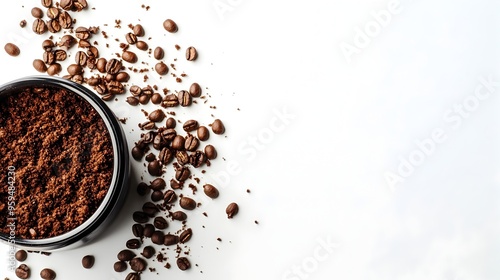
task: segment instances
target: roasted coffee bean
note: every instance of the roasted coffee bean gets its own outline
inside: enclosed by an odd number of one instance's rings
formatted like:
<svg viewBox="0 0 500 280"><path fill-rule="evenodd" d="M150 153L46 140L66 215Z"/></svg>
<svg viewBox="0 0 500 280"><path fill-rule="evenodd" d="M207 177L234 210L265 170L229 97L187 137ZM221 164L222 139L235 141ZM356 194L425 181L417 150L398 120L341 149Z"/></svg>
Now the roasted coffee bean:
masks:
<svg viewBox="0 0 500 280"><path fill-rule="evenodd" d="M193 167L198 168L202 166L206 161L207 160L206 156L203 152L199 151L197 151L189 155L189 162Z"/></svg>
<svg viewBox="0 0 500 280"><path fill-rule="evenodd" d="M149 189L148 185L146 183L142 182L140 182L137 186L136 188L137 192L140 196L143 196L147 194Z"/></svg>
<svg viewBox="0 0 500 280"><path fill-rule="evenodd" d="M60 0L60 4L59 4L61 8L68 11L72 9L73 5L73 0Z"/></svg>
<svg viewBox="0 0 500 280"><path fill-rule="evenodd" d="M47 16L51 19L57 19L60 13L59 9L55 7L51 7L49 8L48 8L47 12Z"/></svg>
<svg viewBox="0 0 500 280"><path fill-rule="evenodd" d="M101 99L105 101L109 101L113 100L115 96L113 95L115 94L107 93L103 95L102 95ZM73 79L73 78L77 76L78 75L76 75L72 77L72 81Z"/></svg>
<svg viewBox="0 0 500 280"><path fill-rule="evenodd" d="M67 70L68 74L73 75L81 74L83 73L83 69L80 65L76 64L72 64L68 66Z"/></svg>
<svg viewBox="0 0 500 280"><path fill-rule="evenodd" d="M15 44L11 43L7 43L4 47L5 52L11 56L18 56L20 53L20 49Z"/></svg>
<svg viewBox="0 0 500 280"><path fill-rule="evenodd" d="M150 224L146 224L144 227L144 236L150 238L154 235L153 234L155 231L154 225Z"/></svg>
<svg viewBox="0 0 500 280"><path fill-rule="evenodd" d="M163 121L166 116L162 109L157 109L155 110L149 114L148 119L154 122L159 122Z"/></svg>
<svg viewBox="0 0 500 280"><path fill-rule="evenodd" d="M166 75L168 73L169 69L167 65L163 62L158 62L155 66L155 71L160 75Z"/></svg>
<svg viewBox="0 0 500 280"><path fill-rule="evenodd" d="M162 190L166 187L166 183L164 179L162 178L156 178L151 182L150 187L153 190Z"/></svg>
<svg viewBox="0 0 500 280"><path fill-rule="evenodd" d="M91 255L87 255L82 258L82 266L87 269L88 269L92 268L95 262L95 257Z"/></svg>
<svg viewBox="0 0 500 280"><path fill-rule="evenodd" d="M47 67L44 62L40 59L35 59L33 62L33 67L39 72L43 73L47 71Z"/></svg>
<svg viewBox="0 0 500 280"><path fill-rule="evenodd" d="M168 223L166 219L162 217L156 217L154 220L153 224L157 229L162 230L166 229L168 227Z"/></svg>
<svg viewBox="0 0 500 280"><path fill-rule="evenodd" d="M71 77L71 79L72 81L78 83L78 84L82 84L84 80L83 76L80 74L76 74ZM106 97L103 96L102 99L106 101L112 100L113 96L110 97L106 100Z"/></svg>
<svg viewBox="0 0 500 280"><path fill-rule="evenodd" d="M180 165L184 165L189 163L189 156L186 151L177 151L175 155L177 161Z"/></svg>
<svg viewBox="0 0 500 280"><path fill-rule="evenodd" d="M137 36L134 34L130 32L125 35L126 40L128 43L128 44L134 45L132 44L136 44L137 40Z"/></svg>
<svg viewBox="0 0 500 280"><path fill-rule="evenodd" d="M126 247L130 249L137 249L141 247L141 241L138 239L129 239L126 243Z"/></svg>
<svg viewBox="0 0 500 280"><path fill-rule="evenodd" d="M172 190L167 190L164 194L163 199L165 204L170 204L176 201L177 200L177 196L175 192Z"/></svg>
<svg viewBox="0 0 500 280"><path fill-rule="evenodd" d="M42 7L43 6L47 8L50 8L52 5L52 0L41 0Z"/></svg>
<svg viewBox="0 0 500 280"><path fill-rule="evenodd" d="M54 19L50 19L46 24L47 24L47 28L49 32L54 33L58 33L62 28L58 20Z"/></svg>
<svg viewBox="0 0 500 280"><path fill-rule="evenodd" d="M117 74L121 69L122 65L121 61L118 60L113 58L108 61L105 68L107 73L112 74Z"/></svg>
<svg viewBox="0 0 500 280"><path fill-rule="evenodd" d="M142 89L142 94L150 96L152 96L154 92L154 89L149 85L147 86L142 88L141 91Z"/></svg>
<svg viewBox="0 0 500 280"><path fill-rule="evenodd" d="M163 100L162 95L158 93L154 93L151 97L151 102L154 104L161 104L161 103Z"/></svg>
<svg viewBox="0 0 500 280"><path fill-rule="evenodd" d="M156 252L154 247L152 246L147 246L143 249L143 253L142 251L141 255L148 259L152 257L153 257Z"/></svg>
<svg viewBox="0 0 500 280"><path fill-rule="evenodd" d="M228 215L228 219L230 219L234 217L239 211L239 206L235 203L233 202L228 205L226 209L226 214Z"/></svg>
<svg viewBox="0 0 500 280"><path fill-rule="evenodd" d="M127 269L127 265L126 262L122 261L118 261L114 263L113 267L116 272L122 272L126 270Z"/></svg>
<svg viewBox="0 0 500 280"><path fill-rule="evenodd" d="M179 237L177 235L167 234L164 237L164 241L163 245L168 246L174 245L179 243Z"/></svg>
<svg viewBox="0 0 500 280"><path fill-rule="evenodd" d="M166 127L167 129L170 128L172 129L176 127L176 120L174 118L170 117L169 117L166 122Z"/></svg>
<svg viewBox="0 0 500 280"><path fill-rule="evenodd" d="M130 266L133 271L140 272L144 271L146 269L147 265L145 260L141 258L137 257L136 257L130 261Z"/></svg>
<svg viewBox="0 0 500 280"><path fill-rule="evenodd" d="M184 257L181 257L177 259L177 265L179 269L184 271L185 270L189 269L191 266L191 265L188 259Z"/></svg>
<svg viewBox="0 0 500 280"><path fill-rule="evenodd" d="M176 23L172 20L170 19L168 19L163 22L163 26L167 32L174 33L178 31L178 27Z"/></svg>
<svg viewBox="0 0 500 280"><path fill-rule="evenodd" d="M129 261L133 259L136 255L133 251L126 249L125 249L121 251L117 254L117 259L121 261Z"/></svg>
<svg viewBox="0 0 500 280"><path fill-rule="evenodd" d="M143 51L147 51L149 47L147 43L145 41L139 40L135 44L138 49Z"/></svg>
<svg viewBox="0 0 500 280"><path fill-rule="evenodd" d="M193 229L189 228L185 230L184 230L180 235L179 239L180 243L185 243L189 241L191 239L192 235L192 230Z"/></svg>
<svg viewBox="0 0 500 280"><path fill-rule="evenodd" d="M58 63L55 63L51 65L47 68L47 74L51 76L59 74L62 70L62 66Z"/></svg>
<svg viewBox="0 0 500 280"><path fill-rule="evenodd" d="M136 85L132 85L129 89L129 90L133 96L137 97L141 95L142 91L140 87Z"/></svg>
<svg viewBox="0 0 500 280"><path fill-rule="evenodd" d="M156 231L152 234L151 239L151 240L154 244L161 245L164 243L164 233L161 231Z"/></svg>
<svg viewBox="0 0 500 280"><path fill-rule="evenodd" d="M115 80L115 75L111 74L107 73L109 74L107 74L104 76L104 80L107 82L110 82Z"/></svg>
<svg viewBox="0 0 500 280"><path fill-rule="evenodd" d="M87 79L87 83L89 86L93 86L93 87L101 83L102 83L102 81L101 77L97 76L93 77L91 77Z"/></svg>
<svg viewBox="0 0 500 280"><path fill-rule="evenodd" d="M180 199L180 204L181 208L185 209L186 210L194 210L196 208L197 204L194 200L188 197L184 196Z"/></svg>
<svg viewBox="0 0 500 280"><path fill-rule="evenodd" d="M90 36L91 35L89 30L88 29L88 28L80 26L75 29L75 34L76 38L84 40L87 40Z"/></svg>
<svg viewBox="0 0 500 280"><path fill-rule="evenodd" d="M184 137L180 135L176 135L174 139L172 140L171 147L172 148L176 150L183 150L184 148L185 139Z"/></svg>
<svg viewBox="0 0 500 280"><path fill-rule="evenodd" d="M43 34L47 31L47 27L45 21L41 19L36 19L33 23L32 28L34 33L35 32L37 34Z"/></svg>
<svg viewBox="0 0 500 280"><path fill-rule="evenodd" d="M202 91L201 87L198 83L194 83L190 85L189 92L192 97L199 97L201 95Z"/></svg>
<svg viewBox="0 0 500 280"><path fill-rule="evenodd" d="M175 179L171 179L170 182L170 187L175 190L176 189L182 189L182 183L177 182Z"/></svg>
<svg viewBox="0 0 500 280"><path fill-rule="evenodd" d="M178 100L180 105L184 107L191 105L192 101L192 98L190 94L186 91L185 90L181 90L178 94Z"/></svg>
<svg viewBox="0 0 500 280"><path fill-rule="evenodd" d="M153 202L157 202L163 199L163 192L158 190L159 191L153 191L151 195L151 199Z"/></svg>
<svg viewBox="0 0 500 280"><path fill-rule="evenodd" d="M87 63L87 59L88 57L86 53L82 51L78 51L75 55L75 63L84 67Z"/></svg>
<svg viewBox="0 0 500 280"><path fill-rule="evenodd" d="M124 88L123 84L117 81L110 81L107 85L107 89L110 93L115 94L122 94L125 92L125 88Z"/></svg>
<svg viewBox="0 0 500 280"><path fill-rule="evenodd" d="M71 28L73 24L73 20L69 13L65 11L64 11L59 14L58 19L59 23L63 29L69 29Z"/></svg>
<svg viewBox="0 0 500 280"><path fill-rule="evenodd" d="M47 39L42 42L42 47L44 51L52 51L52 48L56 46L55 45L53 41L49 39Z"/></svg>
<svg viewBox="0 0 500 280"><path fill-rule="evenodd" d="M134 106L135 106L139 104L139 100L135 97L130 96L128 97L127 97L126 101L129 105ZM139 159L143 157L141 155L141 157Z"/></svg>
<svg viewBox="0 0 500 280"><path fill-rule="evenodd" d="M211 126L212 130L214 133L219 135L224 133L225 132L225 128L221 120L219 119L215 119Z"/></svg>
<svg viewBox="0 0 500 280"><path fill-rule="evenodd" d="M203 186L204 192L208 197L209 197L213 199L217 198L219 196L219 192L217 188L210 184L206 184Z"/></svg>
<svg viewBox="0 0 500 280"><path fill-rule="evenodd" d="M177 211L173 213L172 214L172 218L173 220L184 221L187 219L187 215L182 211Z"/></svg>
<svg viewBox="0 0 500 280"><path fill-rule="evenodd" d="M92 46L90 42L87 40L79 40L78 43L78 47L81 48L90 48Z"/></svg>
<svg viewBox="0 0 500 280"><path fill-rule="evenodd" d="M40 18L39 19L43 17L44 13L43 13L42 9L41 9L37 7L33 7L31 10L31 15L36 18Z"/></svg>
<svg viewBox="0 0 500 280"><path fill-rule="evenodd" d="M56 278L56 274L53 270L48 268L43 268L40 273L40 277L45 280L52 280Z"/></svg>
<svg viewBox="0 0 500 280"><path fill-rule="evenodd" d="M164 98L162 104L163 107L175 107L179 105L179 103L178 96L175 94L167 94Z"/></svg>
<svg viewBox="0 0 500 280"><path fill-rule="evenodd" d="M122 59L127 62L132 63L136 63L138 59L136 54L134 52L128 51L124 51L122 54Z"/></svg>
<svg viewBox="0 0 500 280"><path fill-rule="evenodd" d="M138 147L139 146L134 146L132 149L131 153L133 158L136 160L141 160L144 155L144 150ZM128 102L128 99L127 100Z"/></svg>
<svg viewBox="0 0 500 280"><path fill-rule="evenodd" d="M66 60L67 56L67 55L66 51L62 50L55 50L54 53L56 60L57 61L62 61Z"/></svg>
<svg viewBox="0 0 500 280"><path fill-rule="evenodd" d="M197 59L198 53L197 55L197 50L195 48L191 46L186 49L186 58L188 61L192 61Z"/></svg>
<svg viewBox="0 0 500 280"><path fill-rule="evenodd" d="M150 175L155 176L161 176L162 172L162 165L160 161L156 160L149 163L147 168Z"/></svg>
<svg viewBox="0 0 500 280"><path fill-rule="evenodd" d="M76 11L81 11L87 7L88 5L86 0L75 0L73 4L74 9L78 10Z"/></svg>
<svg viewBox="0 0 500 280"><path fill-rule="evenodd" d="M134 224L132 227L132 232L135 237L137 237L142 238L144 235L144 227L140 224Z"/></svg>
<svg viewBox="0 0 500 280"><path fill-rule="evenodd" d="M153 142L154 138L156 135L156 133L154 132L146 132L148 133L143 134L141 138L143 142L147 144L151 144Z"/></svg>
<svg viewBox="0 0 500 280"><path fill-rule="evenodd" d="M107 61L105 58L99 58L97 61L96 66L97 70L102 73L106 73L106 69Z"/></svg>
<svg viewBox="0 0 500 280"><path fill-rule="evenodd" d="M184 146L187 151L194 151L198 148L199 144L199 140L195 137L192 135L188 135L185 139L185 144Z"/></svg>
<svg viewBox="0 0 500 280"><path fill-rule="evenodd" d="M156 157L153 153L149 153L145 158L147 162L150 162L156 159ZM158 135L155 137L156 138Z"/></svg>
<svg viewBox="0 0 500 280"><path fill-rule="evenodd" d="M192 119L187 121L183 124L183 130L187 132L190 132L197 129L198 127L198 122L195 120Z"/></svg>
<svg viewBox="0 0 500 280"><path fill-rule="evenodd" d="M175 179L179 181L184 181L188 179L191 174L190 169L186 167L182 167L177 170L176 171L175 175Z"/></svg>
<svg viewBox="0 0 500 280"><path fill-rule="evenodd" d="M166 165L170 163L173 158L173 152L167 147L163 147L159 154L159 159L163 165Z"/></svg>
<svg viewBox="0 0 500 280"><path fill-rule="evenodd" d="M26 264L22 264L18 266L15 271L16 276L21 279L28 279L30 276L30 269Z"/></svg>
<svg viewBox="0 0 500 280"><path fill-rule="evenodd" d="M76 43L76 39L71 35L67 34L62 36L60 42L58 44L59 46L64 47L69 49L70 48Z"/></svg>
<svg viewBox="0 0 500 280"><path fill-rule="evenodd" d="M141 211L135 211L133 214L133 220L137 223L145 223L149 221L149 218L147 214Z"/></svg>
<svg viewBox="0 0 500 280"><path fill-rule="evenodd" d="M44 64L45 63L49 65L55 63L56 60L55 55L54 53L50 51L51 52L44 52L42 57L43 57Z"/></svg>
<svg viewBox="0 0 500 280"><path fill-rule="evenodd" d="M140 280L141 278L140 279L140 274L138 273L130 273L126 276L125 280Z"/></svg>
<svg viewBox="0 0 500 280"><path fill-rule="evenodd" d="M136 36L141 37L145 35L145 32L143 27L141 26L143 25L138 24L133 27L133 32Z"/></svg>
<svg viewBox="0 0 500 280"><path fill-rule="evenodd" d="M121 83L128 82L130 78L130 75L126 72L120 72L116 74L116 81L121 82Z"/></svg>
<svg viewBox="0 0 500 280"><path fill-rule="evenodd" d="M24 250L20 250L16 251L15 255L15 259L20 262L22 262L26 260L28 255L26 251Z"/></svg>
<svg viewBox="0 0 500 280"><path fill-rule="evenodd" d="M158 46L154 50L153 55L155 59L160 60L164 58L164 52L163 48L162 48Z"/></svg>
<svg viewBox="0 0 500 280"><path fill-rule="evenodd" d="M147 216L152 217L154 217L159 210L157 206L153 203L151 202L147 202L142 206L142 210Z"/></svg>

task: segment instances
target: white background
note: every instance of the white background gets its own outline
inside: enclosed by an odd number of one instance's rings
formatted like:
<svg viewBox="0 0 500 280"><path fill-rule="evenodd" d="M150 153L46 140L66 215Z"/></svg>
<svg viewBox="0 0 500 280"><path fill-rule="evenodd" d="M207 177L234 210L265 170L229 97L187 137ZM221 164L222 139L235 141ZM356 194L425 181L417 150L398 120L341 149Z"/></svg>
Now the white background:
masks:
<svg viewBox="0 0 500 280"><path fill-rule="evenodd" d="M227 128L226 137L211 137L210 141L219 149L219 156L201 180L217 184L222 193L219 199L192 212L188 221L194 230L189 259L198 266L182 273L174 266L169 271L156 262L150 263L157 273L144 273L141 279L315 279L482 280L497 279L500 274L500 220L498 186L500 182L499 85L482 89L481 101L473 95L483 80L500 81L498 14L500 3L496 1L367 1L289 1L235 0L145 1L88 1L93 8L77 15L77 25L99 25L112 37L107 41L97 37L98 42L110 43L109 53L120 51L114 37L122 40L129 24L143 23L151 46L162 45L166 50L167 62L178 56L178 74L184 71L189 75L182 84L176 84L171 77L160 80L151 72L150 83L179 90L196 80L211 96L207 104L176 111L180 120L195 117L206 125L213 120L210 114L223 120ZM134 162L130 195L121 214L99 239L85 247L53 253L50 257L31 254L26 262L32 269L32 279L37 279L41 267L52 267L60 279L124 279L126 274L113 272L112 266L131 233L131 214L144 202L135 195L134 188L144 171L143 164ZM31 66L32 59L42 57L40 43L45 37L32 35L30 9L41 1L3 1L0 43L15 42L21 49L21 55L15 59L0 51L2 82L37 73ZM139 138L137 123L146 120L138 108L130 108L121 100L108 103L119 117L129 118L124 128L130 145ZM182 50L189 45L195 46L201 55L195 63L185 63ZM225 206L233 200L240 204L241 212L233 221L225 218ZM173 18L180 25L178 34L166 34L161 25L166 18ZM79 260L86 254L96 255L96 264L92 270L83 270ZM392 188L385 178L388 173L400 176L401 181ZM0 247L1 264L8 259L7 246ZM2 264L0 277L16 277ZM341 47L347 45L356 52L346 56ZM28 27L23 30L17 24L22 19L28 19ZM429 144L436 131L441 133L438 143ZM113 28L115 19L122 19L122 29ZM374 18L390 13L379 24ZM183 49L176 53L173 44L179 44ZM140 59L154 61L142 53ZM148 12L141 4L152 6ZM133 82L143 82L136 75ZM465 110L458 111L465 101Z"/></svg>

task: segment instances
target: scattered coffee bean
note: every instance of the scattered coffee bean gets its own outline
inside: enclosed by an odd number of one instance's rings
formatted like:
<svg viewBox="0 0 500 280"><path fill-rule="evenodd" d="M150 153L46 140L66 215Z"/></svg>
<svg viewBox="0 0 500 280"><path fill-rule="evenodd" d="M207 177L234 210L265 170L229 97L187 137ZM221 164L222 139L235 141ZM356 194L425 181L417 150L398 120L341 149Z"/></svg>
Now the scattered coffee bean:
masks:
<svg viewBox="0 0 500 280"><path fill-rule="evenodd" d="M101 73L106 73L106 69L107 61L105 58L99 58L96 63L96 69Z"/></svg>
<svg viewBox="0 0 500 280"><path fill-rule="evenodd" d="M154 231L151 237L151 241L155 244L160 245L164 243L164 237L165 237L163 232L161 231Z"/></svg>
<svg viewBox="0 0 500 280"><path fill-rule="evenodd" d="M65 11L64 12L60 12L58 17L58 21L60 25L63 29L69 29L71 28L73 24L73 20L69 13Z"/></svg>
<svg viewBox="0 0 500 280"><path fill-rule="evenodd" d="M122 65L121 61L118 60L113 58L108 61L105 67L105 71L110 74L117 74L121 69Z"/></svg>
<svg viewBox="0 0 500 280"><path fill-rule="evenodd" d="M158 190L157 191L153 191L151 195L151 199L153 202L157 202L163 199L163 195L162 191Z"/></svg>
<svg viewBox="0 0 500 280"><path fill-rule="evenodd" d="M217 157L217 153L215 147L212 145L207 145L204 150L205 154L206 155L208 159L212 160L216 158Z"/></svg>
<svg viewBox="0 0 500 280"><path fill-rule="evenodd" d="M164 237L164 241L163 245L168 246L175 245L179 243L179 237L176 235L170 234L166 234Z"/></svg>
<svg viewBox="0 0 500 280"><path fill-rule="evenodd" d="M133 259L136 255L133 251L126 249L125 249L121 251L117 254L117 259L121 261L129 261Z"/></svg>
<svg viewBox="0 0 500 280"><path fill-rule="evenodd" d="M143 205L142 209L145 214L150 217L154 217L159 210L157 206L153 203L151 202L147 202Z"/></svg>
<svg viewBox="0 0 500 280"><path fill-rule="evenodd" d="M179 239L180 243L184 243L188 242L191 238L193 233L191 228L187 228L189 229L184 230L180 235Z"/></svg>
<svg viewBox="0 0 500 280"><path fill-rule="evenodd" d="M88 40L91 35L91 34L88 28L82 26L75 28L75 34L76 38L83 40Z"/></svg>
<svg viewBox="0 0 500 280"><path fill-rule="evenodd" d="M181 257L177 259L177 265L179 269L184 271L185 270L189 269L191 266L191 265L188 259L184 257Z"/></svg>
<svg viewBox="0 0 500 280"><path fill-rule="evenodd" d="M163 48L159 47L156 47L154 50L153 55L155 59L160 60L164 58L164 52Z"/></svg>
<svg viewBox="0 0 500 280"><path fill-rule="evenodd" d="M126 270L127 270L127 263L124 261L118 261L114 263L113 267L116 272L122 272Z"/></svg>
<svg viewBox="0 0 500 280"><path fill-rule="evenodd" d="M209 197L213 199L217 198L219 196L219 192L217 188L210 184L206 184L203 186L204 192L208 197Z"/></svg>
<svg viewBox="0 0 500 280"><path fill-rule="evenodd" d="M56 61L62 61L66 60L67 56L67 55L66 51L62 50L56 50L55 49L54 54Z"/></svg>
<svg viewBox="0 0 500 280"><path fill-rule="evenodd" d="M5 52L11 56L18 56L20 53L20 49L15 44L11 43L7 43L4 47Z"/></svg>
<svg viewBox="0 0 500 280"><path fill-rule="evenodd" d="M43 13L42 9L41 9L37 7L33 7L31 10L31 15L36 18L41 19L43 17L44 13Z"/></svg>
<svg viewBox="0 0 500 280"><path fill-rule="evenodd" d="M207 162L207 157L204 152L200 151L195 151L195 152L190 154L189 157L189 162L192 166L196 168L200 167Z"/></svg>
<svg viewBox="0 0 500 280"><path fill-rule="evenodd" d="M191 46L186 49L186 58L188 61L192 61L197 59L198 56L197 51L195 48Z"/></svg>
<svg viewBox="0 0 500 280"><path fill-rule="evenodd" d="M185 139L184 137L180 135L176 135L174 139L172 140L171 147L176 150L183 150L184 148Z"/></svg>
<svg viewBox="0 0 500 280"><path fill-rule="evenodd" d="M28 279L30 276L30 269L26 264L22 264L18 266L15 271L16 276L21 279Z"/></svg>
<svg viewBox="0 0 500 280"><path fill-rule="evenodd" d="M146 261L143 259L138 257L134 257L130 262L130 266L133 271L137 272L141 272L145 270L147 266Z"/></svg>
<svg viewBox="0 0 500 280"><path fill-rule="evenodd" d="M162 172L162 165L159 160L155 160L149 163L147 168L150 175L155 176L161 176Z"/></svg>
<svg viewBox="0 0 500 280"><path fill-rule="evenodd" d="M160 75L166 75L169 71L169 69L167 65L163 62L158 62L155 66L155 71Z"/></svg>
<svg viewBox="0 0 500 280"><path fill-rule="evenodd" d="M121 83L128 82L130 78L130 75L126 72L120 72L116 74L116 81L121 82Z"/></svg>
<svg viewBox="0 0 500 280"><path fill-rule="evenodd" d="M22 262L26 260L28 255L26 251L24 250L20 250L16 251L15 255L15 259L20 262Z"/></svg>
<svg viewBox="0 0 500 280"><path fill-rule="evenodd" d="M155 218L153 223L155 227L156 228L160 230L166 229L168 227L168 223L166 219L162 217L155 217Z"/></svg>
<svg viewBox="0 0 500 280"><path fill-rule="evenodd" d="M195 120L191 120L193 119L186 121L183 125L183 130L187 132L190 132L197 129L198 127L198 122Z"/></svg>
<svg viewBox="0 0 500 280"><path fill-rule="evenodd" d="M73 5L73 0L60 0L60 7L63 9L68 11L72 9Z"/></svg>
<svg viewBox="0 0 500 280"><path fill-rule="evenodd" d="M164 195L163 198L165 204L170 204L176 201L177 200L177 196L175 192L172 190L167 190Z"/></svg>
<svg viewBox="0 0 500 280"><path fill-rule="evenodd" d="M154 190L162 190L166 187L166 183L164 179L162 178L157 178L153 180L150 185L150 188Z"/></svg>
<svg viewBox="0 0 500 280"><path fill-rule="evenodd" d="M187 215L182 211L177 211L173 213L172 214L172 219L174 220L183 221L187 219Z"/></svg>
<svg viewBox="0 0 500 280"><path fill-rule="evenodd" d="M226 131L226 127L225 129L224 125L220 119L215 119L213 123L212 124L212 131L216 134L222 134Z"/></svg>
<svg viewBox="0 0 500 280"><path fill-rule="evenodd" d="M174 118L170 117L169 117L166 122L166 128L170 128L172 129L176 127L176 122Z"/></svg>
<svg viewBox="0 0 500 280"><path fill-rule="evenodd" d="M41 0L42 7L43 6L47 8L50 8L52 5L52 0Z"/></svg>
<svg viewBox="0 0 500 280"><path fill-rule="evenodd" d="M150 224L146 224L144 227L144 236L150 238L154 235L153 234L155 231L154 225Z"/></svg>
<svg viewBox="0 0 500 280"><path fill-rule="evenodd" d="M129 239L126 243L126 247L129 249L137 249L141 247L141 241L138 239Z"/></svg>
<svg viewBox="0 0 500 280"><path fill-rule="evenodd" d="M132 45L137 43L137 35L136 35L133 33L127 33L125 36L127 42Z"/></svg>
<svg viewBox="0 0 500 280"><path fill-rule="evenodd" d="M198 148L199 144L199 140L195 137L192 135L188 135L185 139L185 149L188 151L194 151Z"/></svg>
<svg viewBox="0 0 500 280"><path fill-rule="evenodd" d="M194 83L190 85L189 92L192 97L199 97L201 95L202 91L201 87L198 83Z"/></svg>
<svg viewBox="0 0 500 280"><path fill-rule="evenodd" d="M142 238L144 235L144 227L140 224L134 224L132 227L132 232L135 237Z"/></svg>
<svg viewBox="0 0 500 280"><path fill-rule="evenodd" d="M52 51L52 49L55 45L53 41L49 39L47 39L42 42L42 47L44 51Z"/></svg>
<svg viewBox="0 0 500 280"><path fill-rule="evenodd" d="M68 49L72 47L76 43L76 39L71 35L67 34L68 35L63 35L60 40L58 44L60 47L64 47Z"/></svg>
<svg viewBox="0 0 500 280"><path fill-rule="evenodd" d="M145 223L149 221L149 218L147 214L141 211L135 211L133 214L133 220L138 223Z"/></svg>
<svg viewBox="0 0 500 280"><path fill-rule="evenodd" d="M192 101L192 97L191 96L187 91L183 90L181 90L178 94L178 99L179 105L183 106L184 107L191 105Z"/></svg>
<svg viewBox="0 0 500 280"><path fill-rule="evenodd" d="M139 24L138 24L133 27L133 32L136 36L141 37L145 35L145 32L143 26Z"/></svg>
<svg viewBox="0 0 500 280"><path fill-rule="evenodd" d="M197 136L199 140L204 141L208 140L209 138L209 131L207 127L203 126L199 126L197 130Z"/></svg>
<svg viewBox="0 0 500 280"><path fill-rule="evenodd" d="M62 67L59 63L55 63L51 65L47 68L47 74L51 76L53 76L58 74L62 71Z"/></svg>
<svg viewBox="0 0 500 280"><path fill-rule="evenodd" d="M228 215L228 219L230 219L234 217L239 211L239 206L235 203L233 202L228 205L226 209L226 214Z"/></svg>
<svg viewBox="0 0 500 280"><path fill-rule="evenodd" d="M187 152L185 151L177 151L175 155L178 164L179 163L180 165L184 165L189 163L189 156Z"/></svg>
<svg viewBox="0 0 500 280"><path fill-rule="evenodd" d="M165 29L166 30L171 33L174 33L178 31L178 27L176 23L172 20L170 19L168 19L164 21L163 26Z"/></svg>
<svg viewBox="0 0 500 280"><path fill-rule="evenodd" d="M153 246L147 246L143 249L143 253L142 251L141 255L148 259L152 257L153 257L156 252Z"/></svg>
<svg viewBox="0 0 500 280"><path fill-rule="evenodd" d="M155 122L159 122L163 121L166 116L162 109L157 109L155 110L149 114L148 119L151 121Z"/></svg>
<svg viewBox="0 0 500 280"><path fill-rule="evenodd" d="M83 69L80 65L76 64L72 64L68 66L67 70L68 74L73 76L74 75L82 74L83 73Z"/></svg>
<svg viewBox="0 0 500 280"><path fill-rule="evenodd" d="M159 154L159 159L163 165L166 165L170 163L173 158L173 152L167 147L163 147Z"/></svg>
<svg viewBox="0 0 500 280"><path fill-rule="evenodd" d="M45 63L40 59L35 59L33 62L33 67L39 72L43 73L47 71L47 67Z"/></svg>
<svg viewBox="0 0 500 280"><path fill-rule="evenodd" d="M164 97L162 104L163 107L175 107L179 105L179 103L178 96L175 94L169 94Z"/></svg>
<svg viewBox="0 0 500 280"><path fill-rule="evenodd" d="M87 255L82 258L82 266L87 269L89 269L93 267L95 261L95 257L91 255Z"/></svg>
<svg viewBox="0 0 500 280"><path fill-rule="evenodd" d="M51 19L53 20L57 19L60 13L58 8L52 7L50 7L47 11L47 16Z"/></svg>
<svg viewBox="0 0 500 280"><path fill-rule="evenodd" d="M56 278L56 274L53 270L48 268L43 268L40 273L40 277L45 280L52 280Z"/></svg>
<svg viewBox="0 0 500 280"><path fill-rule="evenodd" d="M140 279L140 275L141 274L137 273L133 272L135 273L130 273L126 276L125 280L140 280L141 278Z"/></svg>
<svg viewBox="0 0 500 280"><path fill-rule="evenodd" d="M138 59L136 54L134 52L128 51L124 51L122 54L122 59L127 62L132 63L136 63Z"/></svg>
<svg viewBox="0 0 500 280"><path fill-rule="evenodd" d="M44 34L47 30L47 26L44 20L37 18L33 23L32 28L33 32L40 35L40 34Z"/></svg>
<svg viewBox="0 0 500 280"><path fill-rule="evenodd" d="M143 41L139 40L135 44L138 49L143 51L147 51L149 47L147 43Z"/></svg>
<svg viewBox="0 0 500 280"><path fill-rule="evenodd" d="M197 204L193 199L185 196L183 196L180 200L180 204L181 208L185 209L186 210L193 210L196 208Z"/></svg>
<svg viewBox="0 0 500 280"><path fill-rule="evenodd" d="M177 169L175 175L175 179L179 181L184 181L188 179L191 174L190 169L186 167L184 167Z"/></svg>
<svg viewBox="0 0 500 280"><path fill-rule="evenodd" d="M129 105L134 106L138 105L139 103L139 99L135 98L137 97L130 96L128 97L127 97L126 101ZM139 159L143 157L141 155L141 157Z"/></svg>

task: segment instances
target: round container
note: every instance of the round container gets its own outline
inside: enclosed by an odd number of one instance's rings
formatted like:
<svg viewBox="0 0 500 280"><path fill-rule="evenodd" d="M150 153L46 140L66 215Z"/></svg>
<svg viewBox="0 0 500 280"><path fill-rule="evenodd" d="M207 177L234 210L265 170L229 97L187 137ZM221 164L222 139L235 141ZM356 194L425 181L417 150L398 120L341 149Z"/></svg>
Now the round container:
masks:
<svg viewBox="0 0 500 280"><path fill-rule="evenodd" d="M120 124L115 116L105 103L97 96L87 88L79 84L60 78L45 76L31 76L12 81L0 86L0 99L27 87L46 87L61 88L80 96L90 104L96 110L103 120L107 128L111 139L114 157L113 164L113 173L110 186L105 197L95 212L84 223L70 231L57 236L43 239L22 239L18 238L12 239L6 234L0 233L0 240L5 243L29 250L44 251L51 251L64 248L72 248L80 246L94 238L105 229L105 228L117 215L125 200L129 188L128 180L130 165L127 144L125 136Z"/></svg>

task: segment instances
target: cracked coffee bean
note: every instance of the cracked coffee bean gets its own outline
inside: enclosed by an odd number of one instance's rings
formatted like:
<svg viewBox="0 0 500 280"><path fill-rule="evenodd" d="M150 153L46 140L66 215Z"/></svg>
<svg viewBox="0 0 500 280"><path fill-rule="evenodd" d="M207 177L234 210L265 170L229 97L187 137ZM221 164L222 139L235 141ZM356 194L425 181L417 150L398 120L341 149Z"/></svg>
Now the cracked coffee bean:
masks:
<svg viewBox="0 0 500 280"><path fill-rule="evenodd" d="M197 51L194 47L191 46L186 49L186 58L188 61L192 61L196 60L198 56Z"/></svg>

